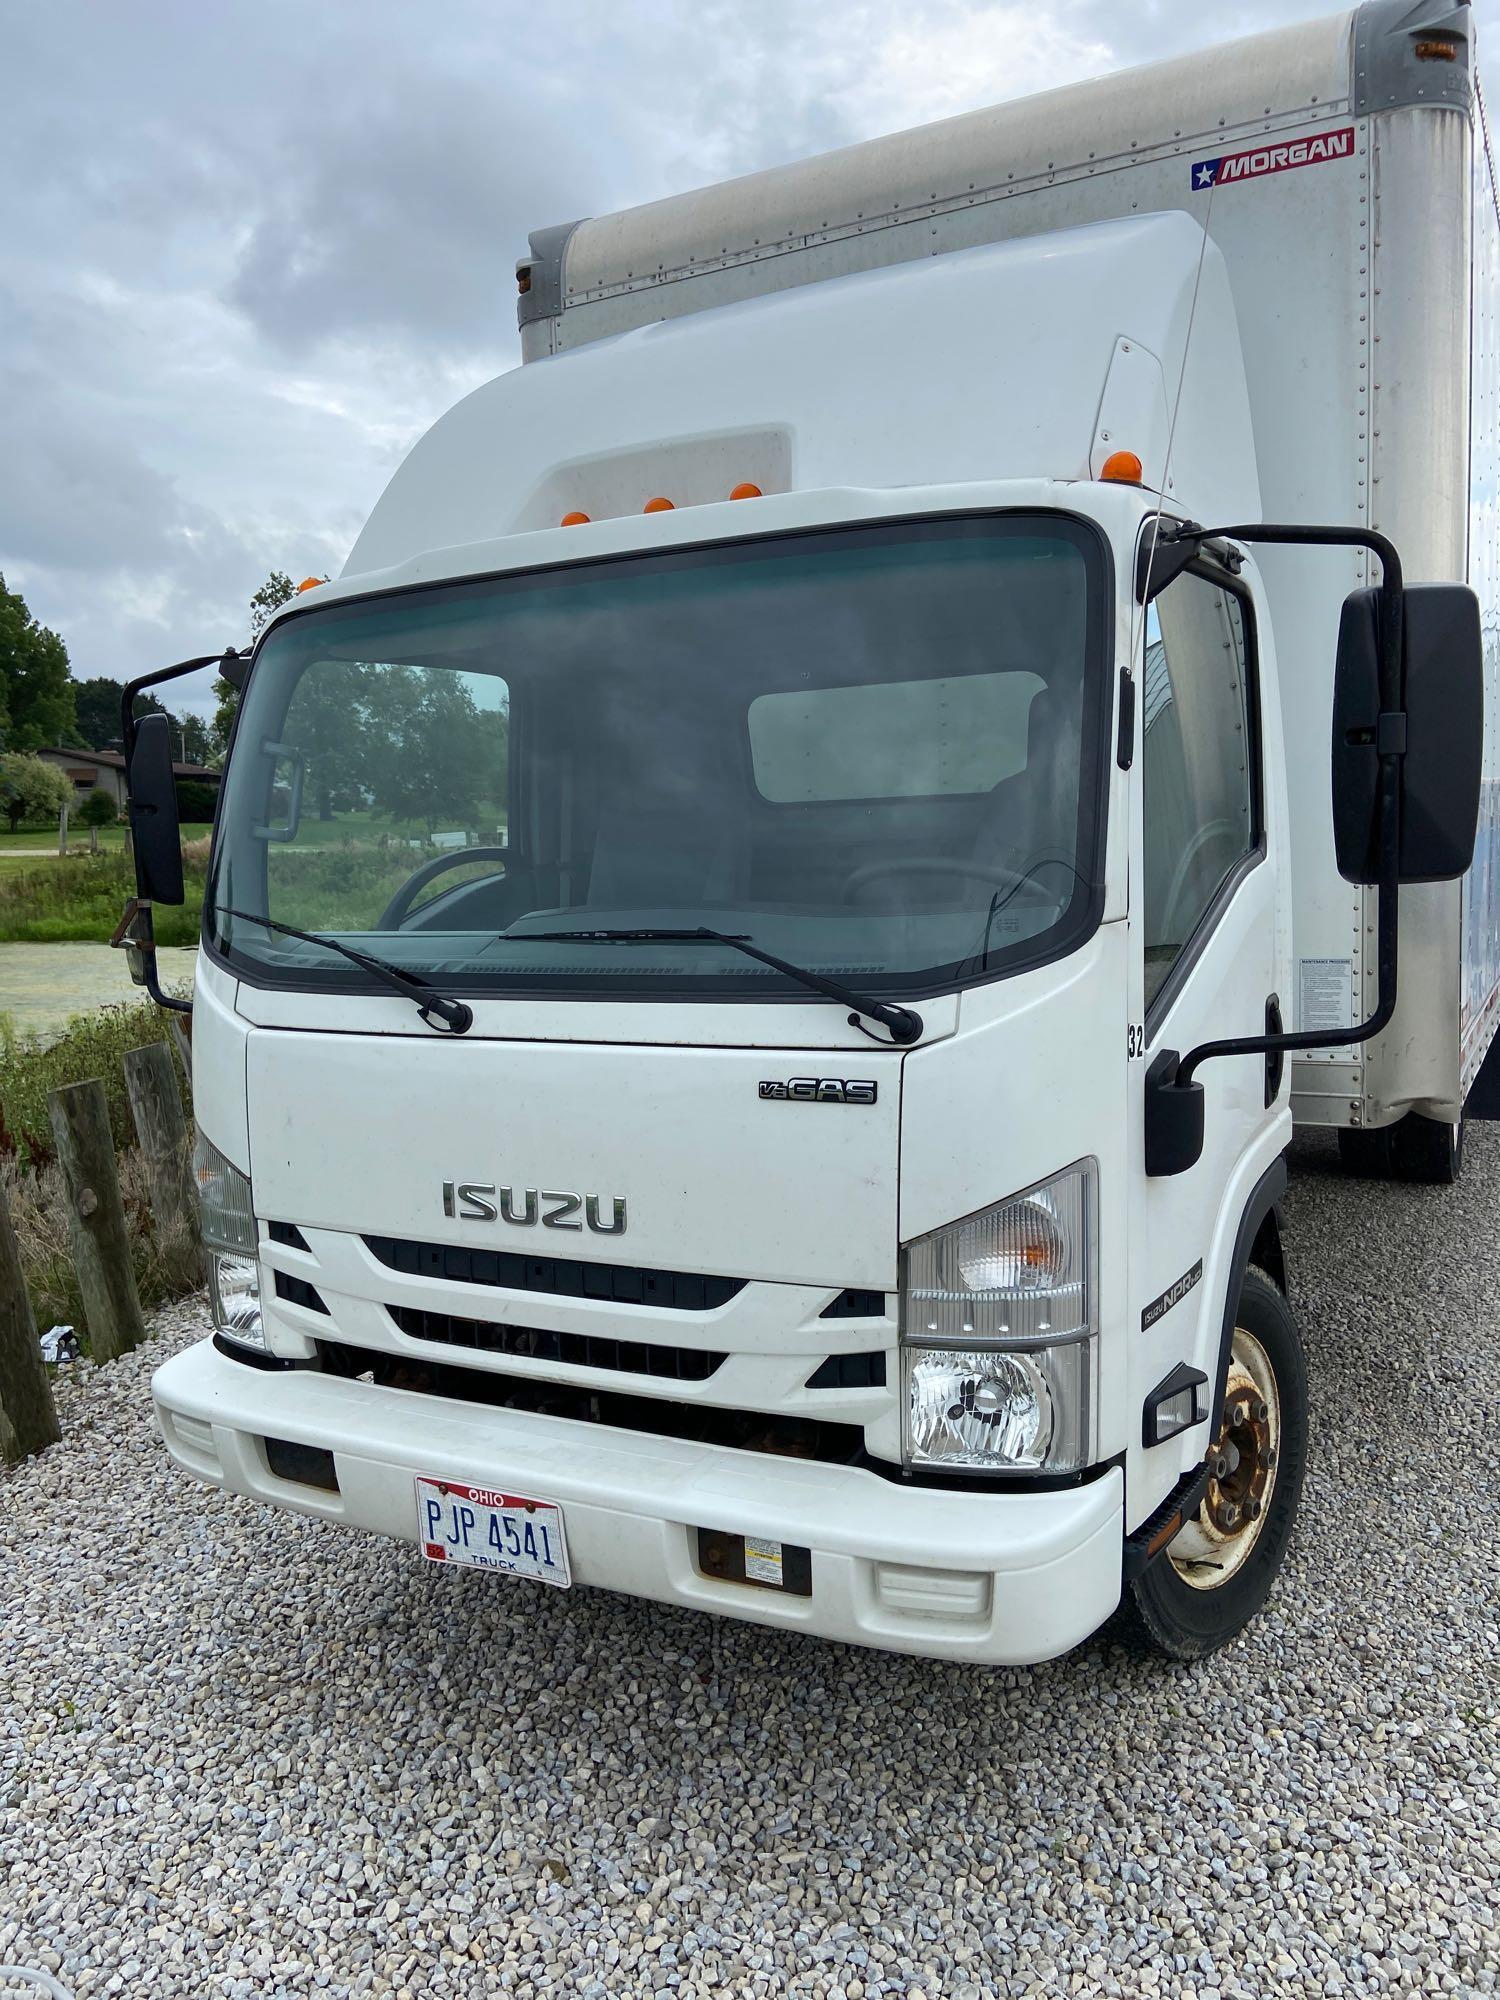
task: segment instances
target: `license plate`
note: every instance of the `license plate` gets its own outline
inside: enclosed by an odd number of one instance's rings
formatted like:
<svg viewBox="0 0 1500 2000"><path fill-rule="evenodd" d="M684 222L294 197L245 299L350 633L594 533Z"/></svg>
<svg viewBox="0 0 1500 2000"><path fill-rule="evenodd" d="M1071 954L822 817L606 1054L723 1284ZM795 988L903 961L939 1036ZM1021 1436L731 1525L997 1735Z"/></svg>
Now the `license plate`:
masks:
<svg viewBox="0 0 1500 2000"><path fill-rule="evenodd" d="M466 1484L418 1477L416 1481L420 1549L427 1560L484 1568L565 1588L571 1583L561 1509L554 1504Z"/></svg>

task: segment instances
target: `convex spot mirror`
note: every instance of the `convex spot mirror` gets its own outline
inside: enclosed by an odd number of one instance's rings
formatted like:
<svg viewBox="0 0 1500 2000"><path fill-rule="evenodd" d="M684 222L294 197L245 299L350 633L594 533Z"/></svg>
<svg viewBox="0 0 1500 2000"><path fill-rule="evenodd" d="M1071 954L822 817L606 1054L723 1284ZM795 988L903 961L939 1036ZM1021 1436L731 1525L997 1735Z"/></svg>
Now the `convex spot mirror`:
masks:
<svg viewBox="0 0 1500 2000"><path fill-rule="evenodd" d="M128 773L129 817L134 849L137 892L142 900L179 905L185 901L178 808L173 774L168 720L164 715L151 714L136 725Z"/></svg>
<svg viewBox="0 0 1500 2000"><path fill-rule="evenodd" d="M1401 761L1399 876L1403 883L1448 881L1462 876L1472 863L1479 808L1484 732L1483 646L1478 598L1466 585L1425 584L1405 588L1404 707L1407 719L1405 753ZM1371 885L1379 880L1380 593L1361 589L1345 599L1338 643L1332 731L1332 797L1337 866L1346 881Z"/></svg>

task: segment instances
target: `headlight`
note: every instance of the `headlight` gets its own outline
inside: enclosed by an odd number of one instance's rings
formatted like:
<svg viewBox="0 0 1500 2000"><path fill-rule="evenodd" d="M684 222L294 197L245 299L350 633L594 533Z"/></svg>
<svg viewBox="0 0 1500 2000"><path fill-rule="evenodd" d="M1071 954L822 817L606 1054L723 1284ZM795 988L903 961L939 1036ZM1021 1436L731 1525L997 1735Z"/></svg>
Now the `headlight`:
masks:
<svg viewBox="0 0 1500 2000"><path fill-rule="evenodd" d="M907 1463L959 1470L1064 1472L1087 1466L1093 1449L1096 1384L1094 1274L1095 1164L1087 1160L1020 1194L909 1245L906 1256L902 1319Z"/></svg>
<svg viewBox="0 0 1500 2000"><path fill-rule="evenodd" d="M260 1305L257 1226L254 1218L251 1182L199 1132L194 1155L194 1177L199 1193L202 1234L208 1255L210 1304L213 1323L225 1336L264 1351L265 1345Z"/></svg>

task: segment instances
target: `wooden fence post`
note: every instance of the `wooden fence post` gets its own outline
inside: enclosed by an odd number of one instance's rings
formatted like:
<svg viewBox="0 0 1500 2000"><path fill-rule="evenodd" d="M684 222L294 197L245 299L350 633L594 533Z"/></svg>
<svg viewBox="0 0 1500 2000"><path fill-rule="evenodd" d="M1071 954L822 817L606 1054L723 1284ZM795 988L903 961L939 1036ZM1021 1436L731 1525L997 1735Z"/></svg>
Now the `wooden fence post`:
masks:
<svg viewBox="0 0 1500 2000"><path fill-rule="evenodd" d="M54 1090L48 1095L49 1117L68 1196L68 1237L84 1303L91 1354L96 1363L114 1359L141 1343L144 1332L103 1084L96 1078Z"/></svg>
<svg viewBox="0 0 1500 2000"><path fill-rule="evenodd" d="M166 1043L158 1041L126 1052L123 1059L126 1088L149 1183L158 1244L172 1277L194 1287L202 1281L202 1263L198 1237L198 1206L191 1165L191 1145L174 1065Z"/></svg>
<svg viewBox="0 0 1500 2000"><path fill-rule="evenodd" d="M0 1183L0 1461L15 1462L58 1441L60 1434L49 1380L39 1352L37 1331L24 1283L18 1242L11 1222L3 1187Z"/></svg>

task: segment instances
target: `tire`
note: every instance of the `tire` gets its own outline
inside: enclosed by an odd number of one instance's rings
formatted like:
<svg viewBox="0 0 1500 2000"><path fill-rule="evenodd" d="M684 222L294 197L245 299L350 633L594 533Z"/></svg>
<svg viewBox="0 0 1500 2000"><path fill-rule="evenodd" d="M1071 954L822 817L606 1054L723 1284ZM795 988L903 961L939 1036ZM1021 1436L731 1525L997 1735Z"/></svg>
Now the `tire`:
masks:
<svg viewBox="0 0 1500 2000"><path fill-rule="evenodd" d="M1262 1427L1274 1441L1259 1518L1228 1537L1211 1517L1216 1503L1229 1500L1229 1486L1212 1485L1200 1513L1141 1575L1128 1584L1119 1617L1120 1635L1130 1646L1178 1661L1203 1660L1233 1639L1264 1605L1288 1549L1301 1495L1308 1443L1306 1362L1298 1326L1284 1295L1265 1272L1253 1266L1246 1270L1236 1311L1235 1341L1227 1381L1246 1381L1245 1359L1254 1363L1248 1375L1267 1365L1276 1394L1269 1404L1275 1418ZM1221 1431L1221 1438L1248 1439L1252 1427ZM1240 1478L1253 1456L1247 1451L1234 1478ZM1236 1407L1247 1407L1243 1390Z"/></svg>
<svg viewBox="0 0 1500 2000"><path fill-rule="evenodd" d="M1457 1181L1462 1169L1465 1125L1462 1118L1455 1126L1412 1113L1388 1127L1376 1129L1341 1129L1338 1134L1340 1161L1345 1172L1356 1177L1435 1185L1450 1185Z"/></svg>
<svg viewBox="0 0 1500 2000"><path fill-rule="evenodd" d="M1375 1129L1341 1128L1337 1135L1340 1164L1346 1174L1359 1178L1389 1180L1393 1174L1393 1127Z"/></svg>
<svg viewBox="0 0 1500 2000"><path fill-rule="evenodd" d="M1393 1177L1406 1182L1435 1185L1453 1185L1461 1176L1464 1148L1465 1122L1462 1117L1455 1125L1410 1113L1393 1128Z"/></svg>

